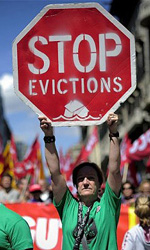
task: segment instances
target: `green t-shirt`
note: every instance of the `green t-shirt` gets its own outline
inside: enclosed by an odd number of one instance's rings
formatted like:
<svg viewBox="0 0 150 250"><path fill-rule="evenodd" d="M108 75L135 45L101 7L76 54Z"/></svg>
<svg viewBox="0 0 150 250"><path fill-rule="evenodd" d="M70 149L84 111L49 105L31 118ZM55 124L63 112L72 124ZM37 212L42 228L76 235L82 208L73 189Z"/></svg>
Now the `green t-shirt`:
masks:
<svg viewBox="0 0 150 250"><path fill-rule="evenodd" d="M28 225L26 221L18 214L7 208L2 204L0 204L0 250L21 250L33 248L33 244L29 226Z"/></svg>
<svg viewBox="0 0 150 250"><path fill-rule="evenodd" d="M90 212L89 219L84 231L86 236L89 250L117 250L117 244L116 231L119 218L121 201L121 198L116 196L107 183L106 184L105 191L100 201L96 201L93 206ZM57 205L53 202L57 209L59 214L62 221L63 237L63 245L62 250L73 250L74 245L75 243L75 239L73 235L75 235L75 229L77 225L78 209L78 202L72 195L68 188L61 202ZM84 216L88 208L85 206L83 206L83 216ZM82 244L80 244L80 250L82 250Z"/></svg>

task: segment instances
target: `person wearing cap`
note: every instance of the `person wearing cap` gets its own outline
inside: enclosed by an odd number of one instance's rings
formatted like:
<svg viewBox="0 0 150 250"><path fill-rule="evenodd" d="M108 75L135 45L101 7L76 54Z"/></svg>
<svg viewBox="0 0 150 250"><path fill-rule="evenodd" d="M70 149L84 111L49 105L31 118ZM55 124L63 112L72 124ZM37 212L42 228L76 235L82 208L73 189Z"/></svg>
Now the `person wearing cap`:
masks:
<svg viewBox="0 0 150 250"><path fill-rule="evenodd" d="M30 194L31 198L30 197L29 202L43 202L43 201L40 196L41 196L42 192L41 190L41 186L38 184L34 184L30 186L29 189Z"/></svg>
<svg viewBox="0 0 150 250"><path fill-rule="evenodd" d="M109 170L104 192L101 198L99 196L101 186L103 182L103 174L100 168L95 163L87 162L83 162L73 169L73 182L77 189L78 199L74 198L67 186L64 177L61 173L58 154L55 145L55 138L51 124L45 117L39 117L40 122L40 126L44 133L45 149L45 153L46 159L51 176L53 195L54 195L53 200L62 222L63 238L63 242L62 249L77 250L101 250L117 250L117 243L116 230L119 217L121 201L120 193L121 187L120 161L119 134L117 130L118 120L118 114L110 113L107 119L107 123L109 130L110 143L109 148Z"/></svg>

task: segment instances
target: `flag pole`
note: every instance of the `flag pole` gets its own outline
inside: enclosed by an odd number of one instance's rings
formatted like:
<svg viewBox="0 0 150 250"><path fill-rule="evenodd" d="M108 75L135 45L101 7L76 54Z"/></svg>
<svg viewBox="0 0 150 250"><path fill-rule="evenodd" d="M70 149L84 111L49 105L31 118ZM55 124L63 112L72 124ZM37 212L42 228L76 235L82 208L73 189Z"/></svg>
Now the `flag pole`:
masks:
<svg viewBox="0 0 150 250"><path fill-rule="evenodd" d="M122 183L126 182L127 180L128 173L129 163L125 163L123 172Z"/></svg>
<svg viewBox="0 0 150 250"><path fill-rule="evenodd" d="M27 181L25 186L24 186L22 191L20 195L20 202L26 201L25 200L25 194L27 190L28 186L30 182L31 176L31 174L27 174L25 178Z"/></svg>

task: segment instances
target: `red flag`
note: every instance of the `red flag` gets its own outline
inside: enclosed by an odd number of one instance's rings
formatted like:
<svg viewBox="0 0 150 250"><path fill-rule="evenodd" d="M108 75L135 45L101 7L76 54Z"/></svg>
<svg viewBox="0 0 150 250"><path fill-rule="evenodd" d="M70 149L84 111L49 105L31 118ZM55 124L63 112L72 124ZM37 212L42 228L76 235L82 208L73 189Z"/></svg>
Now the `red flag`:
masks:
<svg viewBox="0 0 150 250"><path fill-rule="evenodd" d="M26 172L24 161L20 162L16 162L14 171L15 175L18 179L21 178L25 177L27 173Z"/></svg>
<svg viewBox="0 0 150 250"><path fill-rule="evenodd" d="M136 187L138 184L137 179L137 175L135 165L133 161L128 157L130 148L132 146L131 141L128 136L128 134L126 134L122 140L121 144L120 145L121 160L120 167L121 171L123 175L122 180L124 183L126 180L130 180Z"/></svg>
<svg viewBox="0 0 150 250"><path fill-rule="evenodd" d="M24 177L28 174L32 175L32 180L34 183L38 181L38 179L43 179L45 178L43 168L42 159L41 155L40 144L37 136L31 147L30 151L28 155L23 161L19 162L18 159L17 155L16 146L13 136L11 136L11 141L7 142L6 146L3 153L2 157L0 157L0 174L3 174L4 172L8 172L13 178L15 181L15 177L20 178Z"/></svg>
<svg viewBox="0 0 150 250"><path fill-rule="evenodd" d="M24 161L31 160L35 160L36 158L37 150L39 147L38 137L37 135L33 143L34 144L32 144L30 149L24 160Z"/></svg>
<svg viewBox="0 0 150 250"><path fill-rule="evenodd" d="M61 149L60 148L59 154L60 166L61 172L64 176L68 187L74 196L75 194L76 196L76 189L73 185L72 178L72 172L73 166L71 162L72 162L71 156L69 152L65 155L63 155L63 153Z"/></svg>
<svg viewBox="0 0 150 250"><path fill-rule="evenodd" d="M97 126L94 126L93 130L89 137L87 142L86 145L83 146L77 159L74 164L74 166L78 165L79 163L83 161L87 161L89 156L93 150L96 145L99 141L98 131Z"/></svg>
<svg viewBox="0 0 150 250"><path fill-rule="evenodd" d="M26 174L30 174L32 177L32 183L37 183L39 179L41 179L45 178L43 167L42 160L40 145L38 138L37 136L35 139L35 140L32 145L30 151L24 160L24 166L26 173Z"/></svg>
<svg viewBox="0 0 150 250"><path fill-rule="evenodd" d="M70 168L70 170L67 174L67 180L66 180L68 188L69 188L71 192L75 197L77 195L77 191L74 185L73 186L72 177L72 172L73 166L71 163Z"/></svg>
<svg viewBox="0 0 150 250"><path fill-rule="evenodd" d="M71 163L72 161L71 156L69 152L64 156L63 155L61 151L60 156L60 168L62 173L65 177L67 180L70 176L71 167Z"/></svg>
<svg viewBox="0 0 150 250"><path fill-rule="evenodd" d="M14 165L18 160L16 146L13 135L11 135L10 149L10 153L13 161L14 161Z"/></svg>
<svg viewBox="0 0 150 250"><path fill-rule="evenodd" d="M24 161L19 162L18 160L16 146L15 141L13 136L11 136L10 152L12 160L13 160L14 166L14 176L17 178L21 178L26 176L26 173L24 165Z"/></svg>
<svg viewBox="0 0 150 250"><path fill-rule="evenodd" d="M9 173L13 178L13 185L15 188L16 184L16 177L20 178L21 177L25 176L25 171L23 167L24 167L22 163L23 162L18 162L17 152L16 150L16 146L13 135L11 135L11 141L8 141L5 148L3 152L3 163L4 161L3 169L1 169L1 175L5 172Z"/></svg>
<svg viewBox="0 0 150 250"><path fill-rule="evenodd" d="M128 154L128 158L133 161L139 161L146 157L149 157L150 155L150 128L148 131L143 134L136 140L133 143L129 149Z"/></svg>
<svg viewBox="0 0 150 250"><path fill-rule="evenodd" d="M150 155L149 157L146 164L147 167L150 168Z"/></svg>
<svg viewBox="0 0 150 250"><path fill-rule="evenodd" d="M125 165L130 163L130 161L128 157L128 153L129 149L131 146L131 142L128 136L128 134L126 134L122 140L121 144L120 145L120 150L121 158L120 169L122 170Z"/></svg>
<svg viewBox="0 0 150 250"><path fill-rule="evenodd" d="M130 180L133 184L136 188L138 185L139 185L137 175L137 170L135 164L135 163L133 160L131 163L130 161L128 172L128 180Z"/></svg>

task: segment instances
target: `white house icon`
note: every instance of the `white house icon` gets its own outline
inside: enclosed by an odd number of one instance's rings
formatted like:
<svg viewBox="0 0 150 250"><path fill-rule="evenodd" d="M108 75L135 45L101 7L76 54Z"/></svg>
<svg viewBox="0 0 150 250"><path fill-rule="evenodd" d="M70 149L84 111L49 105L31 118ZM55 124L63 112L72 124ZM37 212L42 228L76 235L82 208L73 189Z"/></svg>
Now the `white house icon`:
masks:
<svg viewBox="0 0 150 250"><path fill-rule="evenodd" d="M77 100L72 100L74 101L70 101L67 105L66 103L65 108L64 116L67 117L72 117L76 115L79 115L77 116L84 118L82 117L87 117L89 111L82 103Z"/></svg>

